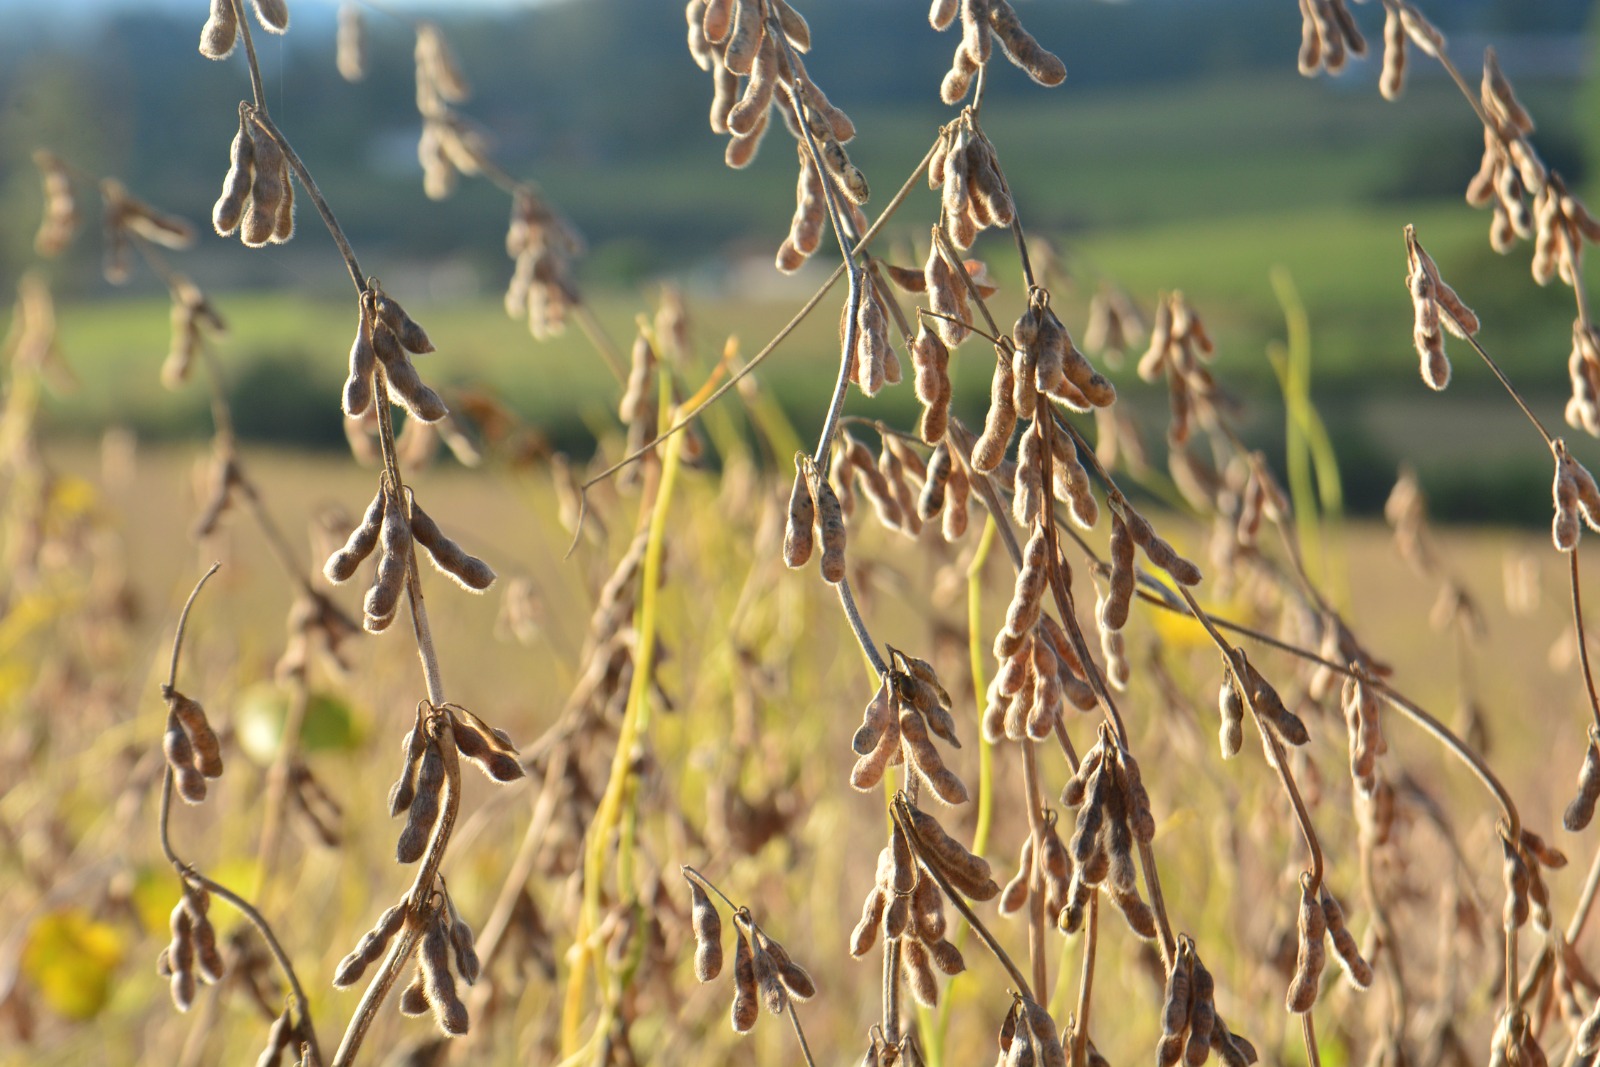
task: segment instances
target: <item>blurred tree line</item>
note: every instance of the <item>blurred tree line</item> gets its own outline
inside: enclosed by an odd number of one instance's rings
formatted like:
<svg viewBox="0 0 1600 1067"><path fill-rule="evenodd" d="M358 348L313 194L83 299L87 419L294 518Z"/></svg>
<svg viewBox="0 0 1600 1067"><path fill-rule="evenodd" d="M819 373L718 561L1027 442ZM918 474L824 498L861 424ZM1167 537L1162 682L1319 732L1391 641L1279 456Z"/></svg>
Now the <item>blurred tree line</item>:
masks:
<svg viewBox="0 0 1600 1067"><path fill-rule="evenodd" d="M623 276L702 255L788 213L788 181L769 183L727 174L704 118L709 88L684 51L680 5L653 0L582 0L467 13L442 8L439 16L476 90L468 112L482 123L511 172L536 177L602 250L598 270ZM0 42L0 280L12 278L28 261L39 192L28 158L35 146L48 145L90 171L117 174L162 206L203 221L216 194L232 129L232 102L247 90L240 66L206 62L194 50L204 5L192 15L115 5L96 15L52 15L44 4L12 18ZM471 181L444 204L426 205L417 180L410 30L391 16L368 11L372 55L366 81L347 86L334 71L332 4L298 0L291 34L259 42L271 106L289 128L358 245L380 255L464 256L495 277L503 197ZM1101 94L1282 69L1298 38L1299 12L1288 0L1136 0L1127 3L1075 2L1026 2L1026 23L1067 58L1072 92ZM941 114L930 90L947 66L953 42L897 0L814 0L805 6L815 37L813 73L852 113L888 116L874 128L893 129L897 111L914 120L917 138ZM1429 10L1451 34L1578 34L1591 11L1589 0L1451 0ZM215 257L221 280L242 284L290 285L316 257L292 246L275 258ZM1037 95L1021 76L995 79L991 100ZM62 283L92 285L92 270L68 270ZM682 210L689 195L719 206L715 212ZM791 162L767 159L775 174Z"/></svg>

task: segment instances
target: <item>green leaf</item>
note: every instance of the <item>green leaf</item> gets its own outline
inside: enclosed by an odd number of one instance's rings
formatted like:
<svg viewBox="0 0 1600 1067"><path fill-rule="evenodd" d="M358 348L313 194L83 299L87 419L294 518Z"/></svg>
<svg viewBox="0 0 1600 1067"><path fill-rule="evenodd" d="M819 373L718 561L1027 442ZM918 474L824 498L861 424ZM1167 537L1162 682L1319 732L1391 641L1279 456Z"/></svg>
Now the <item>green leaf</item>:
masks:
<svg viewBox="0 0 1600 1067"><path fill-rule="evenodd" d="M263 683L247 689L239 699L235 712L235 721L240 747L254 761L263 766L270 765L277 756L289 708L290 694L272 683ZM354 750L360 743L363 732L357 716L349 704L338 696L324 692L312 692L300 732L300 747L303 752L345 752Z"/></svg>

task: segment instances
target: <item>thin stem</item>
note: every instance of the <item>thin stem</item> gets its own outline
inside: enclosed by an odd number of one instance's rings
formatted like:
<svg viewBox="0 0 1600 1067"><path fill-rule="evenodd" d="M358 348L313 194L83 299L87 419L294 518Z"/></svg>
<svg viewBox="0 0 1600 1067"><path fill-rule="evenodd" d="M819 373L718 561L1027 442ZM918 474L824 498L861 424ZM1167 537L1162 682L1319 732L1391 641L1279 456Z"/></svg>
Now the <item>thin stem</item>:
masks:
<svg viewBox="0 0 1600 1067"><path fill-rule="evenodd" d="M848 578L842 578L836 585L837 594L853 633L872 667L880 678L888 673L889 668L877 650L875 643L866 627L852 593Z"/></svg>
<svg viewBox="0 0 1600 1067"><path fill-rule="evenodd" d="M200 592L211 577L220 569L221 562L214 562L211 566L199 579L191 591L179 616L170 658L168 680L163 688L164 694L173 690L175 687L181 649L190 612Z"/></svg>
<svg viewBox="0 0 1600 1067"><path fill-rule="evenodd" d="M1084 953L1077 1010L1073 1027L1070 1054L1072 1067L1084 1067L1086 1061L1098 936L1098 920L1100 892L1091 892L1089 898L1084 927Z"/></svg>
<svg viewBox="0 0 1600 1067"><path fill-rule="evenodd" d="M1022 551L1011 525L1010 513L1001 500L990 475L973 469L969 465L968 470L972 484L976 487L980 500L992 519L1011 560L1014 570L1022 567ZM952 417L947 432L952 444L956 446L963 456L970 456L976 438L959 419Z"/></svg>
<svg viewBox="0 0 1600 1067"><path fill-rule="evenodd" d="M255 108L266 114L266 98L248 15L245 8L244 0L230 0L236 22L244 42L247 65Z"/></svg>
<svg viewBox="0 0 1600 1067"><path fill-rule="evenodd" d="M301 1023L301 1032L312 1050L313 1064L323 1063L311 1016L308 999L287 954L266 920L249 902L223 885L208 877L178 857L171 846L167 831L175 776L170 765L164 772L160 816L161 842L163 851L182 879L203 888L234 906L259 933L289 985Z"/></svg>
<svg viewBox="0 0 1600 1067"><path fill-rule="evenodd" d="M284 571L306 594L315 594L306 576L307 568L295 555L286 538L267 509L254 482L240 469L240 485L246 500L270 550Z"/></svg>
<svg viewBox="0 0 1600 1067"><path fill-rule="evenodd" d="M1457 325L1467 342L1479 355L1538 432L1546 445L1553 453L1556 449L1556 442L1497 363L1487 352L1474 335L1468 333L1454 314L1441 303L1438 310Z"/></svg>
<svg viewBox="0 0 1600 1067"><path fill-rule="evenodd" d="M1362 682L1380 695L1395 709L1442 744L1481 781L1500 807L1514 835L1520 835L1520 815L1508 792L1487 764L1475 751L1437 718L1380 678L1362 677ZM1203 625L1208 623L1220 630L1227 630L1328 669L1347 677L1356 677L1357 673L1345 664L1325 659L1317 654L1245 625L1202 611L1199 615ZM1184 610L1162 597L1140 590L1139 597L1146 602L1176 613Z"/></svg>
<svg viewBox="0 0 1600 1067"><path fill-rule="evenodd" d="M1600 890L1600 852L1597 852L1591 864L1580 898L1566 932L1566 940L1570 943L1575 943L1581 937L1598 890Z"/></svg>
<svg viewBox="0 0 1600 1067"><path fill-rule="evenodd" d="M786 999L786 1011L791 1023L805 1063L809 1067L816 1067L815 1063L794 1005L794 1001L791 997Z"/></svg>
<svg viewBox="0 0 1600 1067"><path fill-rule="evenodd" d="M287 796L302 729L309 706L309 691L303 670L297 670L290 684L289 703L279 735L278 749L268 770L263 800L263 821L257 848L255 891L258 896L264 893L270 869L274 863L285 820Z"/></svg>
<svg viewBox="0 0 1600 1067"><path fill-rule="evenodd" d="M563 1056L575 1052L583 1005L583 991L591 964L598 971L603 961L591 941L601 922L602 880L605 856L612 830L618 825L636 754L634 750L648 723L648 691L653 673L658 617L658 600L667 515L680 466L683 438L673 438L669 443L653 499L641 507L641 522L648 512L647 534L635 624L638 635L631 681L606 784L584 842L582 897L579 930L562 1013L561 1038ZM619 858L624 846L619 843Z"/></svg>
<svg viewBox="0 0 1600 1067"><path fill-rule="evenodd" d="M933 237L938 244L942 255L951 266L951 273L959 278L970 299L976 304L988 327L988 336L999 338L1008 336L1000 327L990 312L984 299L979 293L976 286L964 268L962 258L954 248L942 226L933 228Z"/></svg>
<svg viewBox="0 0 1600 1067"><path fill-rule="evenodd" d="M859 332L858 314L862 297L860 270L853 265L848 265L848 295L846 304L845 327L841 348L840 364L836 382L812 458L821 478L827 477L831 460L831 448L855 363Z"/></svg>
<svg viewBox="0 0 1600 1067"><path fill-rule="evenodd" d="M901 943L899 938L886 938L884 942L882 979L882 1015L881 1024L886 1045L898 1046L900 1040L901 992L900 974L901 968Z"/></svg>
<svg viewBox="0 0 1600 1067"><path fill-rule="evenodd" d="M1025 737L1021 742L1023 761L1023 790L1033 858L1028 876L1029 888L1029 913L1028 917L1029 951L1034 991L1041 1004L1049 998L1048 955L1045 940L1045 890L1041 858L1044 852L1044 835L1043 804L1040 789L1036 745Z"/></svg>
<svg viewBox="0 0 1600 1067"><path fill-rule="evenodd" d="M1579 570L1579 554L1575 549L1566 553L1569 559L1571 599L1578 652L1587 694L1596 725L1600 727L1600 699L1597 695L1587 643L1582 605Z"/></svg>
<svg viewBox="0 0 1600 1067"><path fill-rule="evenodd" d="M977 326L957 317L929 309L918 307L916 310L919 317L927 317L959 324L971 332L995 345L1002 345L1001 339Z"/></svg>
<svg viewBox="0 0 1600 1067"><path fill-rule="evenodd" d="M994 516L989 515L968 570L968 601L969 657L974 689L975 706L981 708L985 702L986 686L984 679L984 649L981 613L982 599L982 572L994 542L997 525ZM979 730L979 783L976 822L973 841L974 854L983 855L986 850L993 816L993 746Z"/></svg>
<svg viewBox="0 0 1600 1067"><path fill-rule="evenodd" d="M348 272L358 292L365 292L367 287L366 279L348 239L308 169L288 141L271 120L264 108L259 105L253 109L241 104L241 111L277 144L318 212L344 260ZM253 77L258 77L252 54L251 68Z"/></svg>
<svg viewBox="0 0 1600 1067"><path fill-rule="evenodd" d="M532 875L537 856L557 807L562 774L563 752L552 755L547 765L544 783L535 802L529 824L497 899L476 938L476 947L485 969L492 964L500 950L521 890Z"/></svg>
<svg viewBox="0 0 1600 1067"><path fill-rule="evenodd" d="M1376 953L1389 978L1391 1011L1390 1020L1391 1034L1403 1035L1405 1023L1408 1016L1407 993L1401 963L1397 949L1398 941L1393 925L1379 898L1374 871L1373 843L1363 838L1358 846L1361 886L1371 915L1376 938Z"/></svg>
<svg viewBox="0 0 1600 1067"><path fill-rule="evenodd" d="M627 375L623 367L621 355L614 342L606 332L586 302L578 301L573 304L571 309L575 320L586 337L600 355L607 368L619 384L625 384Z"/></svg>
<svg viewBox="0 0 1600 1067"><path fill-rule="evenodd" d="M786 96L802 140L823 187L824 202L840 255L847 273L848 291L839 373L813 458L821 477L827 477L832 442L855 362L859 336L858 314L863 298L864 271L857 262L841 218L843 213L840 205L842 193L823 160L808 123L809 109L797 85ZM799 69L793 51L773 12L769 17L768 33L774 36L786 53L791 70Z"/></svg>
<svg viewBox="0 0 1600 1067"><path fill-rule="evenodd" d="M1320 1056L1317 1044L1312 1011L1306 1011L1300 1015L1303 1041L1306 1049L1308 1061L1308 1067L1320 1067Z"/></svg>
<svg viewBox="0 0 1600 1067"><path fill-rule="evenodd" d="M731 911L736 913L747 910L730 898L718 887L696 869L688 865L680 865L680 871L685 877L708 892L720 898Z"/></svg>
<svg viewBox="0 0 1600 1067"><path fill-rule="evenodd" d="M422 927L409 916L385 956L373 981L367 986L335 1054L332 1067L345 1067L353 1062L380 1006L399 976L401 969L410 958L422 934Z"/></svg>

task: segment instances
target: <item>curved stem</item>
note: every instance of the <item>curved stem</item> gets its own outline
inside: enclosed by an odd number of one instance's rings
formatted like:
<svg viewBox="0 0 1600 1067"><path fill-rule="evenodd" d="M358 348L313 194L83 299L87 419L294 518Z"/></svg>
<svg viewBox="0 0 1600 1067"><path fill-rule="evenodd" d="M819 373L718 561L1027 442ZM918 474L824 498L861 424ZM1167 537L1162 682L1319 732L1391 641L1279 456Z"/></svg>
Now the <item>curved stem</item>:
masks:
<svg viewBox="0 0 1600 1067"><path fill-rule="evenodd" d="M1467 744L1437 718L1381 679L1363 676L1362 681L1385 699L1388 704L1439 742L1480 780L1500 807L1513 834L1519 836L1521 827L1520 814L1508 792L1484 760ZM1355 678L1356 674L1348 665L1325 659L1313 651L1299 647L1256 629L1201 610L1201 624L1208 623L1220 630L1227 630L1346 676ZM1138 596L1145 602L1169 611L1180 612L1180 607L1162 597L1140 589Z"/></svg>
<svg viewBox="0 0 1600 1067"><path fill-rule="evenodd" d="M1470 334L1463 328L1453 312L1441 304L1439 307L1440 313L1450 318L1460 329L1466 340L1487 365L1523 413L1533 425L1548 448L1554 451L1556 447L1556 442L1499 365L1487 352L1474 335Z"/></svg>
<svg viewBox="0 0 1600 1067"><path fill-rule="evenodd" d="M247 900L203 874L179 856L171 843L170 822L175 775L169 763L164 769L158 817L159 843L164 856L183 881L201 887L230 903L241 912L262 937L274 959L290 986L301 1021L301 1032L311 1049L314 1064L322 1062L307 998L289 959L267 921ZM190 613L201 590L221 566L215 562L198 580L185 603L176 626L167 682L162 688L164 696L174 693L181 650Z"/></svg>
<svg viewBox="0 0 1600 1067"><path fill-rule="evenodd" d="M243 897L203 874L176 855L167 836L174 778L170 765L164 772L159 824L163 852L183 880L196 885L225 900L239 910L262 937L289 986L302 1023L300 1032L312 1049L313 1064L323 1063L311 1015L308 999L287 954L265 918Z"/></svg>
<svg viewBox="0 0 1600 1067"><path fill-rule="evenodd" d="M164 695L175 688L181 650L189 616L193 606L200 592L212 576L220 569L221 562L214 562L211 566L200 578L192 589L181 611L177 624L170 658L168 679L163 689Z"/></svg>

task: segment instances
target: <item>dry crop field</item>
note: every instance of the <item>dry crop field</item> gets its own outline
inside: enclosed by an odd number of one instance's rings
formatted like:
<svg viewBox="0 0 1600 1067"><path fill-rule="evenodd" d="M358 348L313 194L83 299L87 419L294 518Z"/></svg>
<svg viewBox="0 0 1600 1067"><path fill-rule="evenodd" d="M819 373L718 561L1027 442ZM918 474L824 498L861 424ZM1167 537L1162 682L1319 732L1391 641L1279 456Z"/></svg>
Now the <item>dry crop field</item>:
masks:
<svg viewBox="0 0 1600 1067"><path fill-rule="evenodd" d="M699 65L729 166L795 151L796 213L764 234L783 273L822 262L833 274L768 337L708 337L683 293L665 286L619 342L578 284L583 239L531 180L504 170L470 118L470 83L437 24L413 25L424 188L440 200L462 182L489 182L509 203L506 312L534 335L581 334L614 386L592 459L564 457L490 388L435 388L451 339L417 321L349 239L263 89L256 39L292 31L283 0L212 0L198 50L239 73L238 134L204 161L222 176L210 224L243 247L317 241L350 275L342 389L348 457L268 452L241 439L223 379L228 307L184 271L195 224L41 146L40 268L21 279L4 349L0 805L0 1058L13 1063L630 1063L1099 1064L1591 1064L1600 1048L1600 982L1587 921L1599 883L1600 711L1587 652L1583 531L1600 528L1600 489L1583 462L1600 432L1600 345L1586 297L1581 253L1600 226L1539 153L1535 126L1494 57L1461 55L1411 0L1303 0L1302 73L1379 72L1372 107L1403 107L1407 66L1441 64L1483 126L1484 158L1459 211L1486 208L1490 243L1574 300L1565 424L1540 420L1482 340L1473 301L1409 225L1378 264L1413 306L1391 328L1420 360L1414 402L1448 410L1451 375L1495 377L1526 422L1517 446L1551 464L1550 533L1434 530L1418 483L1402 473L1379 526L1344 518L1336 455L1308 395L1309 328L1286 291L1287 336L1274 360L1289 430L1283 457L1250 449L1228 381L1229 343L1181 291L1135 292L1104 276L1080 316L1052 297L1070 253L1033 232L983 120L989 79L1023 77L1063 95L1064 65L1006 0L937 0L906 31L945 33L953 60L936 93L950 109L906 174L868 177L852 162L850 107L810 78L804 5L783 0L688 0L684 62ZM39 432L45 395L69 377L47 263L73 242L96 240L111 282L147 272L171 292L171 350L150 378L210 404L210 440L152 449L112 432L94 449ZM802 322L838 316L838 350L820 409L791 419L761 367ZM362 6L341 8L338 68L354 81L368 68ZM988 384L981 422L961 419L956 382ZM102 234L80 233L97 195Z"/></svg>

